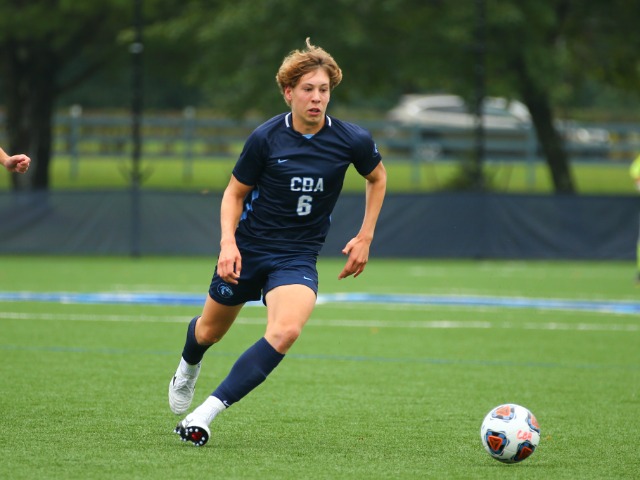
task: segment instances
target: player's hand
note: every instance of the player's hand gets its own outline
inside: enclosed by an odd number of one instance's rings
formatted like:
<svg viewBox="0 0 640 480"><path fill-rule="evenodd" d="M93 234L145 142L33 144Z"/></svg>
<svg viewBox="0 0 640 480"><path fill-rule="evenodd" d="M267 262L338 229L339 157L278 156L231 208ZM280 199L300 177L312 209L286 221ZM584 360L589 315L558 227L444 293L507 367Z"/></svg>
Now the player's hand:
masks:
<svg viewBox="0 0 640 480"><path fill-rule="evenodd" d="M221 246L221 251L218 258L217 269L218 276L228 283L236 285L240 276L242 265L241 255L235 243L226 243Z"/></svg>
<svg viewBox="0 0 640 480"><path fill-rule="evenodd" d="M352 275L356 277L362 273L368 261L370 242L355 236L352 240L350 240L342 251L343 255L348 255L348 259L343 269L337 278L340 280Z"/></svg>
<svg viewBox="0 0 640 480"><path fill-rule="evenodd" d="M5 164L6 169L11 172L24 173L28 170L31 160L29 157L23 154L10 156L6 161Z"/></svg>

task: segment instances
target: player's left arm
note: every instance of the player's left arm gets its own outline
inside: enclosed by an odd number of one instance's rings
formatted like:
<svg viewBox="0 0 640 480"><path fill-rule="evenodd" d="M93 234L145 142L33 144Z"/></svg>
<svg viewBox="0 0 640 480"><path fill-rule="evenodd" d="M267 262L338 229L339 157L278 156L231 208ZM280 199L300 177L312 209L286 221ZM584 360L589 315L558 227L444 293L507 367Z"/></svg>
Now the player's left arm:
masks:
<svg viewBox="0 0 640 480"><path fill-rule="evenodd" d="M343 269L338 276L339 279L345 278L351 275L355 278L362 273L368 261L370 245L373 239L376 225L382 206L386 190L386 171L381 161L372 172L365 176L366 182L366 199L364 219L360 230L357 235L348 242L342 252L343 254L348 255L348 259Z"/></svg>

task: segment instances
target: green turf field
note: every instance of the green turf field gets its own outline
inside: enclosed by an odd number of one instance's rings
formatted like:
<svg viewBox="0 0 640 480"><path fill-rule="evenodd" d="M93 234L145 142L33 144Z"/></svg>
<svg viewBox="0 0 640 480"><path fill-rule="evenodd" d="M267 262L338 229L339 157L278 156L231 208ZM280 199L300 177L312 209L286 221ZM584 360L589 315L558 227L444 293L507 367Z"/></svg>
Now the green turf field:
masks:
<svg viewBox="0 0 640 480"><path fill-rule="evenodd" d="M338 260L321 260L320 302L298 343L264 384L213 421L211 442L202 449L182 443L172 431L178 419L167 408L167 385L177 365L188 321L200 311L198 299L206 293L214 258L87 258L0 256L0 351L2 356L0 478L89 479L181 478L270 479L460 479L481 478L574 479L637 478L640 467L637 438L640 427L640 286L635 285L633 262L499 262L372 259L364 274L357 279L335 280L343 264ZM520 465L502 465L485 454L478 433L483 416L493 407L505 402L520 403L533 411L541 424L541 443L534 455ZM224 341L207 352L196 394L198 404L217 385L240 353L264 333L264 307L248 305ZM174 293L197 300L191 305L133 304L145 292L164 298ZM66 295L18 301L9 294L34 295L46 292ZM108 293L123 303L101 303L86 293ZM407 298L422 299L423 303L407 303ZM362 303L356 293L368 294Z"/></svg>

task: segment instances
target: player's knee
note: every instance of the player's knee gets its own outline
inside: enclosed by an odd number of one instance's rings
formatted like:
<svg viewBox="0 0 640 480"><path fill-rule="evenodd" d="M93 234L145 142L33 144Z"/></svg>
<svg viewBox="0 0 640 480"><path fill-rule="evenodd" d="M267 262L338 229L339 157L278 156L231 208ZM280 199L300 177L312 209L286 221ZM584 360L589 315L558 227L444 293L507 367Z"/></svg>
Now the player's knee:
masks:
<svg viewBox="0 0 640 480"><path fill-rule="evenodd" d="M292 326L284 330L283 335L283 340L291 346L299 337L302 331L301 327L296 325L297 326Z"/></svg>
<svg viewBox="0 0 640 480"><path fill-rule="evenodd" d="M196 330L196 339L199 344L204 345L212 345L219 342L224 336L224 332L220 332L216 329L210 326L204 325Z"/></svg>
<svg viewBox="0 0 640 480"><path fill-rule="evenodd" d="M281 353L285 353L295 342L300 336L302 329L299 325L291 325L271 332L268 339L274 348Z"/></svg>

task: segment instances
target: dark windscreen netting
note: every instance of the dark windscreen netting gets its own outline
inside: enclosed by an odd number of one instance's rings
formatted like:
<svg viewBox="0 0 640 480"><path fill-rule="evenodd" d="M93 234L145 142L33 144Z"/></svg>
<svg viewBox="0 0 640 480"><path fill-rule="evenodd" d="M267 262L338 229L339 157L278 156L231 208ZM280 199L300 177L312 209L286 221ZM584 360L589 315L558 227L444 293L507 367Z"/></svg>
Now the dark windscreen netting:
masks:
<svg viewBox="0 0 640 480"><path fill-rule="evenodd" d="M388 195L380 217L372 250L373 255L389 257L565 259L634 259L637 239L640 198L633 196L572 196L461 194L442 193L427 195ZM136 253L143 255L216 255L219 250L220 229L219 224L220 194L158 192L143 190L138 197L127 191L26 193L0 193L0 254L72 254L125 255ZM341 256L341 248L357 233L362 221L365 198L361 195L344 194L340 199L332 217L332 225L322 256Z"/></svg>

